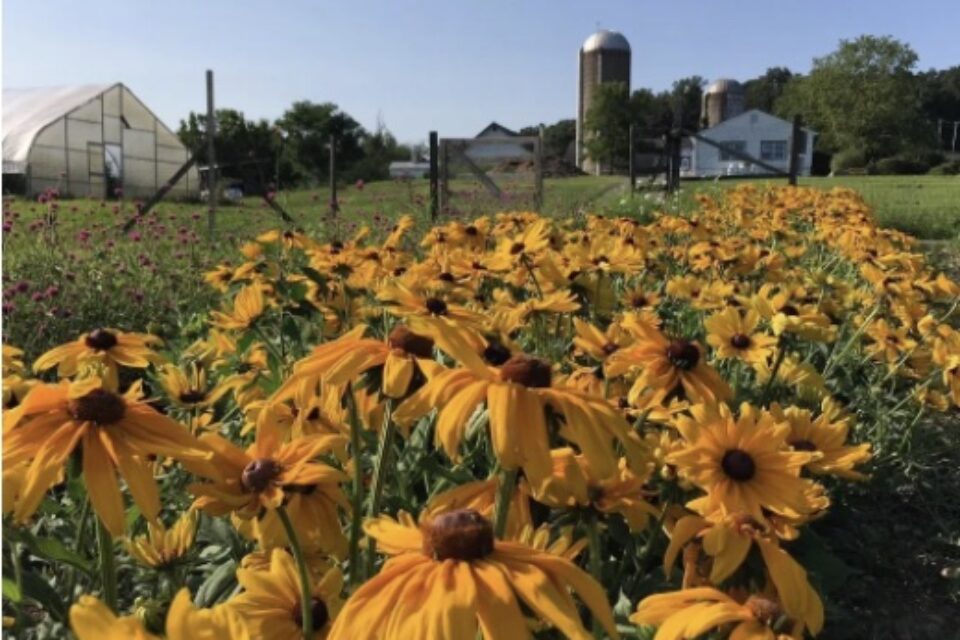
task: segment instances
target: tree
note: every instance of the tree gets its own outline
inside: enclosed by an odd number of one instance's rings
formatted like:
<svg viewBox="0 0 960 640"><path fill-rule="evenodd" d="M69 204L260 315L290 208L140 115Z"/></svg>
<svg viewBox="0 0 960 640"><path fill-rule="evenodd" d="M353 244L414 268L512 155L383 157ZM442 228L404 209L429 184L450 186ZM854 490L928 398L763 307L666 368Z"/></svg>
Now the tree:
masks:
<svg viewBox="0 0 960 640"><path fill-rule="evenodd" d="M811 127L820 133L819 148L832 152L844 149L862 150L867 162L931 142L932 129L921 116L919 83L912 71L917 61L917 54L907 45L891 37L880 37L864 35L852 41L842 39L837 50L827 56L815 59L809 76L792 80L776 104L776 111L786 118L799 113Z"/></svg>
<svg viewBox="0 0 960 640"><path fill-rule="evenodd" d="M673 108L680 110L680 124L683 129L695 131L700 128L701 108L704 87L707 83L705 79L698 74L680 79L674 82L672 94Z"/></svg>
<svg viewBox="0 0 960 640"><path fill-rule="evenodd" d="M921 87L921 108L925 118L936 128L939 136L939 148L944 149L951 149L954 144L953 132L954 123L960 120L960 65L942 70L930 70L919 75ZM947 121L941 128L939 121ZM960 150L960 142L956 148Z"/></svg>
<svg viewBox="0 0 960 640"><path fill-rule="evenodd" d="M576 121L572 119L563 119L549 125L543 124L521 128L518 133L523 136L538 136L541 128L543 129L543 153L545 158L552 159L560 159L564 157L567 150L576 137Z"/></svg>
<svg viewBox="0 0 960 640"><path fill-rule="evenodd" d="M273 179L277 150L277 144L270 124L267 120L249 121L237 110L227 108L216 110L217 125L216 148L220 176L242 180L245 192L254 193L266 188L266 183ZM190 112L186 120L181 120L177 135L185 145L197 153L198 163L202 165L208 164L206 137L206 115Z"/></svg>
<svg viewBox="0 0 960 640"><path fill-rule="evenodd" d="M585 147L588 155L595 162L612 170L622 170L627 166L629 150L629 128L633 120L633 114L631 109L629 92L625 83L607 83L597 86L591 105L585 116Z"/></svg>
<svg viewBox="0 0 960 640"><path fill-rule="evenodd" d="M375 180L381 180L389 178L389 164L394 161L410 159L410 150L398 144L395 138L386 127L382 120L378 118L376 131L371 134L365 134L362 140L361 147L364 157L356 163L347 175L352 179Z"/></svg>
<svg viewBox="0 0 960 640"><path fill-rule="evenodd" d="M329 157L329 144L332 135L336 137L338 171L347 172L363 157L362 140L365 135L363 127L348 114L340 110L336 104L330 103L319 104L308 101L297 101L277 120L276 125L286 137L286 145L293 167L293 178L299 182L318 182L328 177Z"/></svg>
<svg viewBox="0 0 960 640"><path fill-rule="evenodd" d="M794 74L786 67L769 67L763 75L749 80L744 84L745 90L745 109L758 109L770 113L774 112L774 105L784 92L790 81L794 78Z"/></svg>

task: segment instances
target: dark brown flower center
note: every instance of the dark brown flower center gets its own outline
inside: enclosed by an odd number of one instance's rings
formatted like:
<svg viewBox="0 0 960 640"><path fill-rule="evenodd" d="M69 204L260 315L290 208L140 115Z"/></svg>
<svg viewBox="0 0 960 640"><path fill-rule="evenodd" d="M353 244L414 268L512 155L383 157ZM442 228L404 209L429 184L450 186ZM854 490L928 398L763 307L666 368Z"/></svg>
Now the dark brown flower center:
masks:
<svg viewBox="0 0 960 640"><path fill-rule="evenodd" d="M510 251L510 255L516 255L522 253L525 249L524 243L520 242L516 242L511 246Z"/></svg>
<svg viewBox="0 0 960 640"><path fill-rule="evenodd" d="M471 236L477 236L479 232L477 228L473 225L470 225L465 228L465 231L466 235Z"/></svg>
<svg viewBox="0 0 960 640"><path fill-rule="evenodd" d="M318 407L314 407L306 414L306 420L311 421L319 419L321 415L320 409Z"/></svg>
<svg viewBox="0 0 960 640"><path fill-rule="evenodd" d="M426 300L425 305L428 312L434 315L446 315L448 310L445 302L439 298L431 297Z"/></svg>
<svg viewBox="0 0 960 640"><path fill-rule="evenodd" d="M730 340L730 344L737 349L747 349L751 344L751 338L747 335L741 333L737 333L732 336Z"/></svg>
<svg viewBox="0 0 960 640"><path fill-rule="evenodd" d="M551 367L546 361L524 354L519 354L509 358L503 365L501 369L501 380L517 383L529 388L546 388L551 386Z"/></svg>
<svg viewBox="0 0 960 640"><path fill-rule="evenodd" d="M281 466L274 460L267 458L260 458L254 460L247 464L242 473L241 478L241 483L244 489L250 492L256 493L264 491L280 474L282 470Z"/></svg>
<svg viewBox="0 0 960 640"><path fill-rule="evenodd" d="M83 422L93 422L99 425L109 425L120 421L125 415L125 403L122 397L105 389L94 389L85 395L70 401L68 405L68 411L75 420Z"/></svg>
<svg viewBox="0 0 960 640"><path fill-rule="evenodd" d="M798 451L806 451L811 452L818 451L818 448L815 444L808 440L798 440L790 442L790 443L793 448Z"/></svg>
<svg viewBox="0 0 960 640"><path fill-rule="evenodd" d="M799 310L794 306L790 304L786 304L780 308L780 312L788 316L799 316Z"/></svg>
<svg viewBox="0 0 960 640"><path fill-rule="evenodd" d="M207 395L204 391L193 389L189 389L179 395L179 400L186 404L193 404L202 402L206 399Z"/></svg>
<svg viewBox="0 0 960 640"><path fill-rule="evenodd" d="M510 359L511 355L509 348L497 341L491 341L485 348L483 352L483 357L486 362L494 366L498 366L502 365Z"/></svg>
<svg viewBox="0 0 960 640"><path fill-rule="evenodd" d="M752 595L748 598L744 605L753 615L759 621L768 625L777 621L784 613L780 605L776 602L761 596Z"/></svg>
<svg viewBox="0 0 960 640"><path fill-rule="evenodd" d="M494 538L492 524L472 508L444 513L421 525L423 537L423 554L440 561L448 559L463 560L472 560L484 558L494 551Z"/></svg>
<svg viewBox="0 0 960 640"><path fill-rule="evenodd" d="M636 295L631 298L631 303L632 307L637 308L642 308L648 304L647 298L642 295Z"/></svg>
<svg viewBox="0 0 960 640"><path fill-rule="evenodd" d="M313 630L319 630L323 628L329 620L329 613L326 604L320 598L312 598L311 615L311 619ZM294 619L298 627L303 628L303 623L302 602L298 599L293 614Z"/></svg>
<svg viewBox="0 0 960 640"><path fill-rule="evenodd" d="M722 469L727 476L732 479L739 482L743 482L751 480L754 476L756 472L756 465L751 455L747 452L740 449L732 449L726 451L721 461L721 465Z"/></svg>
<svg viewBox="0 0 960 640"><path fill-rule="evenodd" d="M694 369L699 362L700 354L698 347L694 343L684 340L675 340L666 348L666 357L678 368L687 371Z"/></svg>
<svg viewBox="0 0 960 640"><path fill-rule="evenodd" d="M444 282L451 283L455 281L455 278L453 274L449 272L443 272L438 275L438 279Z"/></svg>
<svg viewBox="0 0 960 640"><path fill-rule="evenodd" d="M603 353L609 356L618 351L620 347L616 343L610 342L606 342L602 347Z"/></svg>
<svg viewBox="0 0 960 640"><path fill-rule="evenodd" d="M391 348L399 349L408 354L421 358L431 358L433 353L434 342L431 338L417 334L404 325L401 324L394 327L391 331L388 337L388 343Z"/></svg>
<svg viewBox="0 0 960 640"><path fill-rule="evenodd" d="M91 332L86 336L84 341L87 347L99 351L105 351L117 345L118 342L115 334L105 329L99 328Z"/></svg>

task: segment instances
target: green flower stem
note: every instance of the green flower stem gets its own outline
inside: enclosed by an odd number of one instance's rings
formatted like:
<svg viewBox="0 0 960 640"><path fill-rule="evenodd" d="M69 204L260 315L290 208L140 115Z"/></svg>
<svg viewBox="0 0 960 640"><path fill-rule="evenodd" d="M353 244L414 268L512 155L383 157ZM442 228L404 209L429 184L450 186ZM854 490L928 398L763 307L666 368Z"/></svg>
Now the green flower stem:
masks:
<svg viewBox="0 0 960 640"><path fill-rule="evenodd" d="M596 579L598 583L603 584L602 579L602 552L597 513L591 508L584 519L585 528L588 540L589 560L589 566L591 575ZM603 638L603 630L598 620L594 617L592 620L592 630L595 638Z"/></svg>
<svg viewBox="0 0 960 640"><path fill-rule="evenodd" d="M393 442L396 430L396 426L392 419L392 409L393 401L389 399L385 402L384 423L381 436L371 492L371 499L368 509L367 516L372 519L380 514L386 476L392 465ZM376 552L376 541L371 538L368 543L366 559L366 569L367 575L372 575Z"/></svg>
<svg viewBox="0 0 960 640"><path fill-rule="evenodd" d="M22 627L24 613L23 610L23 570L21 562L21 548L19 544L11 541L10 546L11 560L13 565L15 581L20 600L14 604L15 608L15 629L20 630Z"/></svg>
<svg viewBox="0 0 960 640"><path fill-rule="evenodd" d="M542 300L544 296L540 285L535 275L533 265L529 257L525 254L522 254L521 260L530 276L532 281L535 286L537 292L538 298Z"/></svg>
<svg viewBox="0 0 960 640"><path fill-rule="evenodd" d="M294 557L298 567L301 595L301 613L303 636L306 640L310 640L313 635L313 622L312 618L313 600L309 573L304 555L293 525L286 511L285 507L281 505L276 510L284 529Z"/></svg>
<svg viewBox="0 0 960 640"><path fill-rule="evenodd" d="M762 401L764 405L767 405L769 401L769 396L780 368L786 356L786 342L783 336L781 335L778 342L778 352L773 367L770 372L770 376L763 391Z"/></svg>
<svg viewBox="0 0 960 640"><path fill-rule="evenodd" d="M502 539L505 533L509 510L510 503L516 486L518 475L518 469L501 470L498 491L496 497L494 517L494 533L496 537Z"/></svg>
<svg viewBox="0 0 960 640"><path fill-rule="evenodd" d="M101 572L103 601L112 611L117 612L118 608L118 593L113 538L101 519L97 517L98 528L97 533Z"/></svg>
<svg viewBox="0 0 960 640"><path fill-rule="evenodd" d="M352 508L352 518L349 542L349 565L350 569L349 580L350 586L355 587L363 578L363 572L359 558L359 544L362 531L363 512L363 469L361 451L361 424L352 387L347 389L346 398L350 424L350 439L354 466Z"/></svg>
<svg viewBox="0 0 960 640"><path fill-rule="evenodd" d="M74 550L81 556L85 556L81 548L85 540L85 533L90 507L90 500L85 496L77 524L77 532L74 544ZM70 576L66 593L68 598L72 600L75 587L80 569L73 566Z"/></svg>

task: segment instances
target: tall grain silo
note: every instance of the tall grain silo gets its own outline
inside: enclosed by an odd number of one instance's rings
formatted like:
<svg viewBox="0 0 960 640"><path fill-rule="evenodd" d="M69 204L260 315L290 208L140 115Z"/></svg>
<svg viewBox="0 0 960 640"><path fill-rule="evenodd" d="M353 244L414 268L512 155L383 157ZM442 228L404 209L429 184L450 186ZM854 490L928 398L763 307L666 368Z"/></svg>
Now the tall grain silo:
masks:
<svg viewBox="0 0 960 640"><path fill-rule="evenodd" d="M745 111L745 90L742 84L735 80L723 78L717 80L707 87L702 96L701 125L705 128L710 128Z"/></svg>
<svg viewBox="0 0 960 640"><path fill-rule="evenodd" d="M607 30L601 30L587 38L579 51L579 71L578 104L576 127L576 166L589 173L602 173L602 168L588 157L585 150L585 119L593 100L598 86L604 83L619 82L625 84L629 91L630 81L631 49L626 38L618 32Z"/></svg>

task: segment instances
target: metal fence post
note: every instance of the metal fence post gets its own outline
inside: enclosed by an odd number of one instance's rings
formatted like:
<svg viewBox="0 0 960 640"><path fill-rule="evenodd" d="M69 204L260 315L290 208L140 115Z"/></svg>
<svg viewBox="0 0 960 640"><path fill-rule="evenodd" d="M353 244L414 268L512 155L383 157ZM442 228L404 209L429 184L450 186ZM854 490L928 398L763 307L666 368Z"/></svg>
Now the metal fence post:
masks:
<svg viewBox="0 0 960 640"><path fill-rule="evenodd" d="M634 125L630 124L628 130L628 155L629 153L628 162L629 174L630 194L632 198L635 190L636 183L635 142L634 143L635 137Z"/></svg>
<svg viewBox="0 0 960 640"><path fill-rule="evenodd" d="M800 145L802 129L802 121L801 117L798 113L793 119L788 174L788 184L792 186L796 186L798 182Z"/></svg>
<svg viewBox="0 0 960 640"><path fill-rule="evenodd" d="M543 143L544 133L543 126L539 126L538 135L535 145L535 193L534 198L536 211L540 212L543 206L543 180L544 164Z"/></svg>
<svg viewBox="0 0 960 640"><path fill-rule="evenodd" d="M215 227L215 217L218 200L218 181L215 148L216 125L214 101L214 79L212 70L206 70L207 120L206 124L207 134L208 176L207 184L208 188L208 230L211 241L213 238Z"/></svg>
<svg viewBox="0 0 960 640"><path fill-rule="evenodd" d="M439 151L438 146L438 135L437 131L429 131L429 177L430 199L430 214L431 220L436 220L439 209L438 161L439 161L438 155Z"/></svg>

